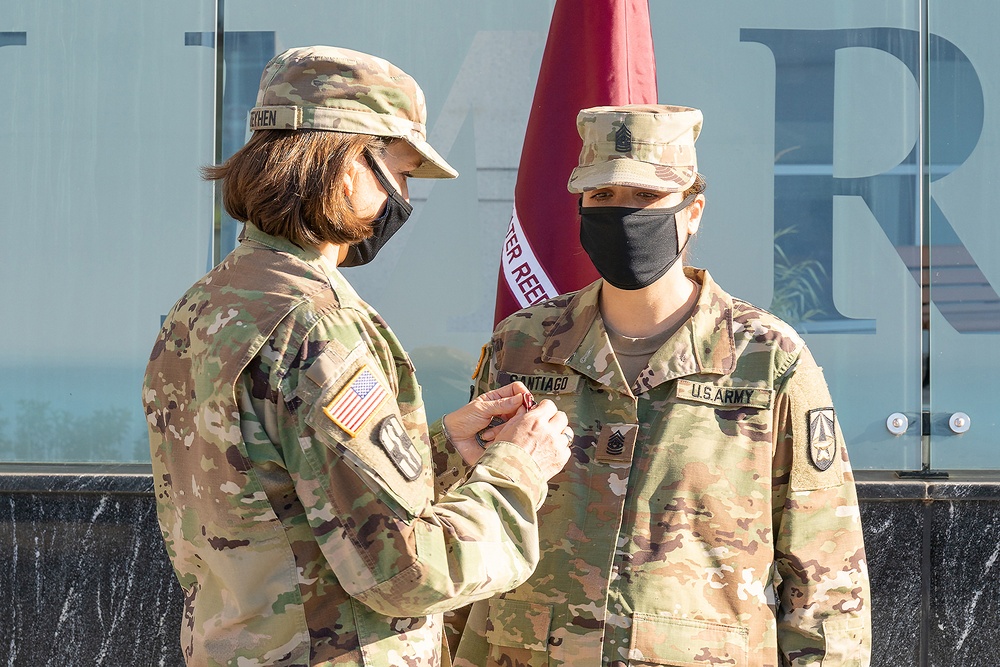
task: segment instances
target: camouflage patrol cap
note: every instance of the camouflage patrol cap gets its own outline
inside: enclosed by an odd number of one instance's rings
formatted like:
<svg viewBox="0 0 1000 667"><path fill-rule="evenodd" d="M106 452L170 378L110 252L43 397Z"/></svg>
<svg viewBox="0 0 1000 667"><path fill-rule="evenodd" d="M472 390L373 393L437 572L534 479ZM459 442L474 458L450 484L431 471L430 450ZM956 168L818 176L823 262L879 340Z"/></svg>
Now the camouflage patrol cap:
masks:
<svg viewBox="0 0 1000 667"><path fill-rule="evenodd" d="M423 161L409 176L421 178L455 178L458 174L426 141L426 108L423 92L414 79L384 59L348 49L325 46L290 48L271 60L264 69L255 106L250 113L250 130L281 129L290 130L311 129L363 134L404 139L423 157Z"/></svg>
<svg viewBox="0 0 1000 667"><path fill-rule="evenodd" d="M609 185L640 187L662 192L682 192L694 183L697 173L697 163L694 145L702 126L702 111L690 107L659 105L626 105L597 107L580 110L577 119L578 130L583 141L578 167L573 170L568 185L569 192L580 193Z"/></svg>

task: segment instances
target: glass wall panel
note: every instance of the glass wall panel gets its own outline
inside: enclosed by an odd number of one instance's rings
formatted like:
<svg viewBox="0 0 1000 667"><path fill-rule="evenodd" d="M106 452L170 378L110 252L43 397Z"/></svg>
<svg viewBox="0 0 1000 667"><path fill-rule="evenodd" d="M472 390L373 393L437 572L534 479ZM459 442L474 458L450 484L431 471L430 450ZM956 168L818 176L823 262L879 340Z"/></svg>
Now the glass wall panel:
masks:
<svg viewBox="0 0 1000 667"><path fill-rule="evenodd" d="M996 4L981 0L964 3L958 13L953 2L929 1L929 58L928 115L930 280L929 284L931 463L937 469L1000 468L1000 445L997 437L1000 417L996 396L1000 394L1000 375L995 371L1000 361L1000 227L997 223L998 193L996 187L1000 173L1000 74L996 66L1000 59L1000 47L991 21L970 21L970 17L996 17Z"/></svg>
<svg viewBox="0 0 1000 667"><path fill-rule="evenodd" d="M427 93L429 139L463 175L459 181L413 181L414 216L372 266L345 270L352 283L391 323L416 362L431 419L467 400L469 373L491 331L499 252L510 214L517 163L553 1L441 0L431 5L380 0L292 1L279 12L261 0L225 3L220 112L216 118L216 3L99 0L79 7L46 0L16 3L0 17L0 84L13 101L0 127L0 184L5 240L0 272L7 349L0 386L0 460L148 460L138 389L145 360L161 318L184 289L234 246L239 226L224 216L216 229L212 187L199 179L198 167L237 150L248 138L247 119L264 62L286 47L325 42L382 55L415 76ZM998 49L976 25L930 1L928 128L929 175L928 228L920 226L920 2L810 4L781 0L720 7L664 0L650 3L662 102L700 106L707 117L698 155L709 182L709 207L691 258L736 295L777 312L800 330L825 369L856 468L921 468L921 401L931 402L935 467L988 467L992 384L972 374L999 361L990 346L1000 325L996 233L989 224L998 123L987 123L997 78L985 70ZM967 412L974 426L959 438L947 426L954 412ZM922 310L920 261L931 262L929 304ZM896 436L886 426L891 413L905 415L910 427ZM921 354L930 347L929 374Z"/></svg>
<svg viewBox="0 0 1000 667"><path fill-rule="evenodd" d="M37 0L30 2L6 2L0 17L0 85L6 105L0 124L0 203L3 239L0 266L3 358L0 362L0 460L148 461L148 443L139 395L142 373L162 317L182 291L211 265L212 187L199 181L197 166L213 160L213 51L189 46L186 34L213 30L214 6L203 1L99 0L83 3Z"/></svg>
<svg viewBox="0 0 1000 667"><path fill-rule="evenodd" d="M692 262L708 267L724 288L785 318L803 334L826 374L855 467L912 469L921 467L920 412L921 355L919 282L918 190L919 84L919 2L872 3L865 0L806 4L789 0L765 0L754 4L650 2L657 55L660 102L697 106L705 112L705 125L699 143L699 165L709 184L706 212ZM906 416L910 428L898 436L889 432L886 419L895 412Z"/></svg>
<svg viewBox="0 0 1000 667"><path fill-rule="evenodd" d="M237 74L242 79L235 85L231 68L227 70L223 136L238 147L246 138L248 116L264 63L273 54L293 46L324 44L342 46L382 56L415 77L427 97L429 142L462 174L457 181L412 179L409 184L414 214L372 265L343 270L348 280L389 322L414 360L423 389L428 418L432 420L468 401L470 377L481 347L491 335L500 252L512 209L512 197L521 145L553 3L527 0L476 2L449 0L431 4L365 0L288 2L276 13L272 2L248 0L226 4L225 23L227 53L231 34L242 35L250 54Z"/></svg>

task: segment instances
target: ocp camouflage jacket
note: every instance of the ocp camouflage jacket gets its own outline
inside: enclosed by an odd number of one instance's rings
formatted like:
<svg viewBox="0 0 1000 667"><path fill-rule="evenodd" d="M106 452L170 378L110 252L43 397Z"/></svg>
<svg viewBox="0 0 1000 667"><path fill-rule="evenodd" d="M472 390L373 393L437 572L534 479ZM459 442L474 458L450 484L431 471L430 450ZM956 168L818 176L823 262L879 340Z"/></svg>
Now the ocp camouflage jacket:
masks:
<svg viewBox="0 0 1000 667"><path fill-rule="evenodd" d="M323 256L248 227L242 245L184 295L167 317L151 355L143 390L150 437L158 515L166 546L185 596L181 646L190 665L303 665L436 666L442 661L442 612L507 589L523 582L537 560L536 510L547 490L536 465L519 447L500 442L469 472L437 431L429 435L414 369L394 334Z"/></svg>
<svg viewBox="0 0 1000 667"><path fill-rule="evenodd" d="M598 310L601 280L584 289L518 312L500 324L480 366L477 388L480 392L514 380L524 381L539 399L549 398L568 414L576 436L568 467L550 481L549 497L540 513L540 563L529 580L514 590L474 605L457 653L456 665L549 665L595 667L602 665L867 666L870 646L869 590L860 519L850 465L822 373L793 329L765 311L725 294L704 271L688 269L688 277L703 285L693 316L655 353L633 387L624 381Z"/></svg>

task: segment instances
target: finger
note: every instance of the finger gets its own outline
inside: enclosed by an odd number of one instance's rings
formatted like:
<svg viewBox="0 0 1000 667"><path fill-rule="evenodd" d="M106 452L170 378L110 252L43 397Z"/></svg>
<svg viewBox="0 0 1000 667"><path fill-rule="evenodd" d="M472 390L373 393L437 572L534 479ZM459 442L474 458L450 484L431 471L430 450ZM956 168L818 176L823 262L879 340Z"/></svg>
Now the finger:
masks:
<svg viewBox="0 0 1000 667"><path fill-rule="evenodd" d="M480 395L480 398L488 400L494 400L502 398L506 398L515 396L519 397L530 393L522 382L518 381L502 386L496 389L491 390Z"/></svg>
<svg viewBox="0 0 1000 667"><path fill-rule="evenodd" d="M551 419L552 417L558 410L555 404L550 399L543 399L542 401L538 402L532 410L533 414L537 412L539 417L545 419Z"/></svg>
<svg viewBox="0 0 1000 667"><path fill-rule="evenodd" d="M476 397L476 401L490 401L508 397L515 395L509 384L483 393Z"/></svg>
<svg viewBox="0 0 1000 667"><path fill-rule="evenodd" d="M507 419L506 424L510 424L519 422L527 413L527 412L522 403L509 419Z"/></svg>
<svg viewBox="0 0 1000 667"><path fill-rule="evenodd" d="M520 396L526 394L530 395L530 392L524 384L520 381L516 381L506 386L513 392L514 395Z"/></svg>
<svg viewBox="0 0 1000 667"><path fill-rule="evenodd" d="M479 407L484 411L487 416L504 416L505 418L514 413L519 406L523 406L523 400L519 394L514 396L504 397L493 400L483 401Z"/></svg>
<svg viewBox="0 0 1000 667"><path fill-rule="evenodd" d="M550 417L549 423L555 428L561 430L565 429L568 425L568 417L565 412L557 411L555 415L551 419Z"/></svg>

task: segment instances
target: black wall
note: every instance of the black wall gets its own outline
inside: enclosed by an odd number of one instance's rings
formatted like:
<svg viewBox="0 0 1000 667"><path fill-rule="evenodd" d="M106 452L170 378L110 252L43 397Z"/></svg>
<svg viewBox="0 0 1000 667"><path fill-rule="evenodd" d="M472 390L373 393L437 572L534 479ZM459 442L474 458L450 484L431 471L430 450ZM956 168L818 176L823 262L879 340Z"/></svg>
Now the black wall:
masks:
<svg viewBox="0 0 1000 667"><path fill-rule="evenodd" d="M181 592L174 578L157 528L149 467L89 468L81 466L45 467L7 465L0 472L0 557L8 565L0 570L0 663L13 666L46 664L110 666L183 665L178 639L183 604ZM861 471L858 485L873 592L873 667L964 667L1000 664L1000 473L953 475L947 480L899 480L895 474Z"/></svg>

